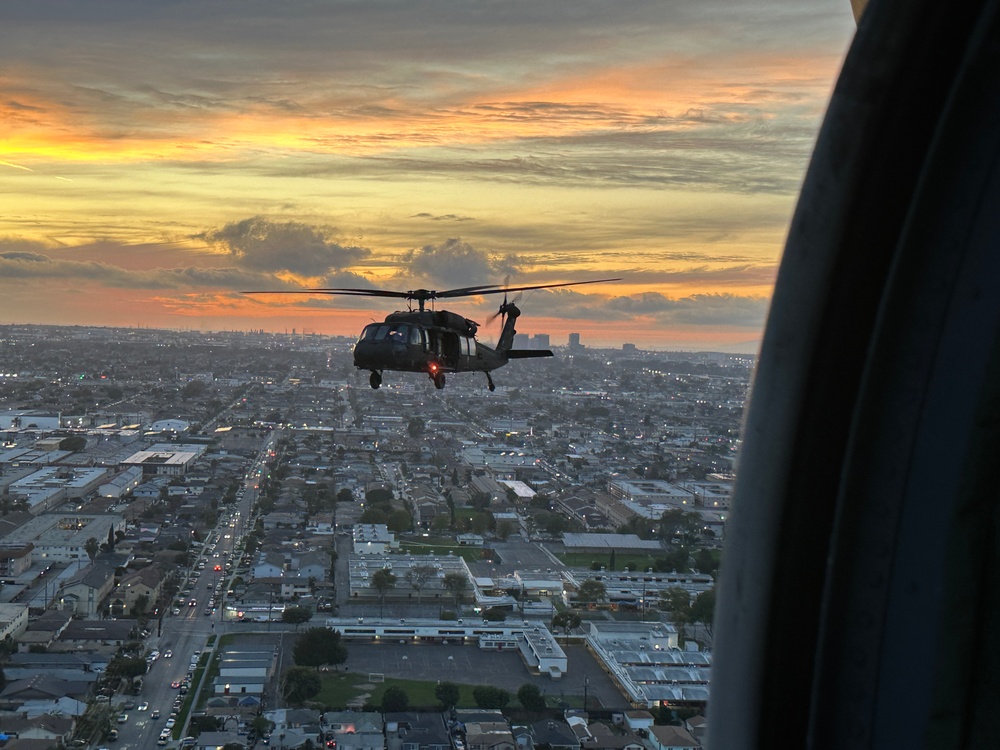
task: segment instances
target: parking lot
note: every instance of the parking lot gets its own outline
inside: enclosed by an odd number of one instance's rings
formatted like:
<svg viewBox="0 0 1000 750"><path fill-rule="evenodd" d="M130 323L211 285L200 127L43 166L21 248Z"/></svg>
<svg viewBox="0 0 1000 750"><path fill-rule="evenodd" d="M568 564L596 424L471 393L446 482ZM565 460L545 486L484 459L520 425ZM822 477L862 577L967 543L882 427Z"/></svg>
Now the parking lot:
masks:
<svg viewBox="0 0 1000 750"><path fill-rule="evenodd" d="M625 699L590 653L582 646L568 647L568 673L558 680L530 673L518 653L480 650L477 645L395 643L383 642L378 644L348 642L347 670L361 674L381 673L388 677L418 680L445 681L474 685L485 684L501 687L513 693L525 683L535 684L548 696L581 696L586 682L589 699L608 708L627 707Z"/></svg>

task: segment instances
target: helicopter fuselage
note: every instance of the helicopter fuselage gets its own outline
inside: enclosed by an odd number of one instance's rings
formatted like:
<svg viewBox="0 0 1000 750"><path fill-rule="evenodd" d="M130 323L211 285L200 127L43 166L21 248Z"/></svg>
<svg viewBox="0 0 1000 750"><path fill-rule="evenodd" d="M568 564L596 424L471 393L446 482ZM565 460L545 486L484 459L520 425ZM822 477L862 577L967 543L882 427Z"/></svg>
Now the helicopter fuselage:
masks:
<svg viewBox="0 0 1000 750"><path fill-rule="evenodd" d="M354 363L357 368L372 371L372 386L377 388L381 383L381 371L426 372L438 388L444 387L444 373L465 372L489 372L507 364L509 358L532 356L553 356L550 351L512 352L510 346L514 333L514 323L520 311L511 303L505 311L507 316L496 349L478 342L475 336L479 325L459 315L446 311L409 311L391 313L382 323L373 323L366 326L354 347Z"/></svg>
<svg viewBox="0 0 1000 750"><path fill-rule="evenodd" d="M354 363L359 369L412 371L432 373L437 372L488 371L507 363L493 349L478 342L475 337L476 324L452 313L424 312L398 312L390 314L383 323L374 323L366 326L354 347ZM446 322L452 325L440 325Z"/></svg>

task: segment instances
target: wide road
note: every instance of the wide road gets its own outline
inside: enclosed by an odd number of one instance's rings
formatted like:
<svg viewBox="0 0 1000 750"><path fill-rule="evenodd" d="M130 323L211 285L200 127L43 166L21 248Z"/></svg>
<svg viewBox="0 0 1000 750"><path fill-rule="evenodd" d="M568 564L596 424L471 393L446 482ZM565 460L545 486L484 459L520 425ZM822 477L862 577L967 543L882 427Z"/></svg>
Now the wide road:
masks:
<svg viewBox="0 0 1000 750"><path fill-rule="evenodd" d="M206 649L209 637L214 634L220 635L228 629L245 633L246 625L222 623L222 591L227 589L238 563L234 552L252 521L250 513L257 494L255 486L263 472L276 438L272 432L265 440L235 505L229 507L237 513L233 521L229 512L224 512L217 527L207 535L207 539L219 538L212 551L207 543L188 574L186 586L191 592L176 616L169 607L159 628L155 622L151 623L152 632L146 643L148 651L158 651L161 656L152 662L144 679L143 690L139 696L129 697L137 706L131 710L116 709L115 718L122 710L128 717L123 723L115 724L120 733L114 750L156 750L158 736L170 717L179 689L171 687L172 682L181 682L187 677L191 662ZM218 600L216 610L205 615L207 604L214 593ZM225 563L232 558L233 570L225 571ZM280 626L276 623L270 627L282 631L292 626ZM215 590L220 580L226 582L222 590ZM144 701L149 707L141 712L137 709ZM176 748L179 742L171 740L167 748ZM120 696L114 702L120 705L127 698ZM160 717L153 720L152 715L158 709ZM203 685L202 690L211 691L211 685ZM198 567L201 562L206 563L199 572ZM217 564L223 569L214 571Z"/></svg>

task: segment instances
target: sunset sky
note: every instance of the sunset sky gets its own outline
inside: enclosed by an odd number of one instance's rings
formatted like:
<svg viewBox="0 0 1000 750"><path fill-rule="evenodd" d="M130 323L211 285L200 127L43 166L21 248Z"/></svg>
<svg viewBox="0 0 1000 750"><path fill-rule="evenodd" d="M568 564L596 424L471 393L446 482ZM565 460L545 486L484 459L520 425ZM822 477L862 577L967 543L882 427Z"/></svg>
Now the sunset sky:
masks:
<svg viewBox="0 0 1000 750"><path fill-rule="evenodd" d="M576 330L586 344L752 351L759 338L788 223L824 110L855 27L848 0L457 1L43 0L0 5L0 323L107 325L218 330L261 328L351 335L399 305L356 297L244 296L239 290L311 286L443 289L509 281L513 286L621 276L621 282L525 294L519 331L550 334L555 346ZM448 301L448 308L484 322L498 307L497 297Z"/></svg>

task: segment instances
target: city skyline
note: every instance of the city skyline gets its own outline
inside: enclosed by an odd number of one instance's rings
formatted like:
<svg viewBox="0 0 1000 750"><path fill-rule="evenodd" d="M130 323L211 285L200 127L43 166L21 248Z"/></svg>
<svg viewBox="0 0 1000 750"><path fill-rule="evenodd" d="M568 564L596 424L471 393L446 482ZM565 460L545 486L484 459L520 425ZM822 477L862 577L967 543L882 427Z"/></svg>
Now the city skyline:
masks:
<svg viewBox="0 0 1000 750"><path fill-rule="evenodd" d="M520 332L564 338L572 330L597 347L628 341L645 348L755 349L789 220L824 108L854 27L849 4L770 2L735 7L721 3L546 4L387 4L103 3L96 7L54 2L0 10L5 65L2 79L5 148L0 158L0 186L7 208L0 220L0 322L226 330L259 328L351 335L395 307L377 300L245 297L240 290L312 286L440 289L490 283L534 284L620 276L615 284L526 294ZM495 298L447 305L482 322L497 308Z"/></svg>

